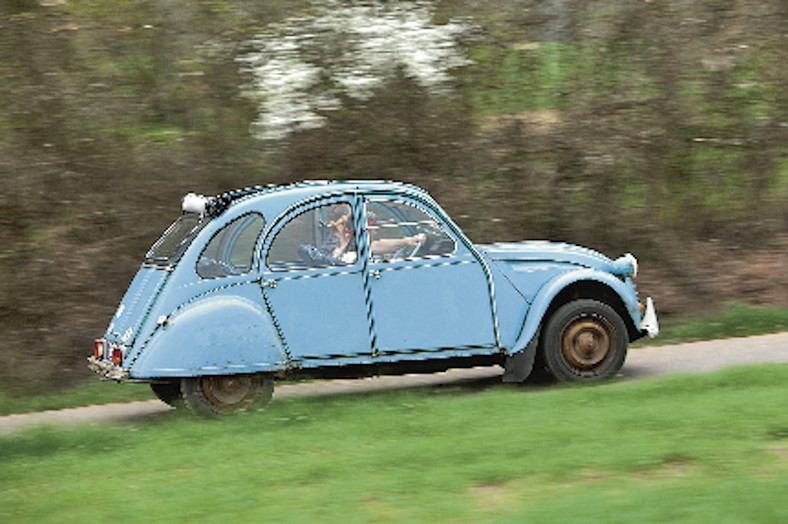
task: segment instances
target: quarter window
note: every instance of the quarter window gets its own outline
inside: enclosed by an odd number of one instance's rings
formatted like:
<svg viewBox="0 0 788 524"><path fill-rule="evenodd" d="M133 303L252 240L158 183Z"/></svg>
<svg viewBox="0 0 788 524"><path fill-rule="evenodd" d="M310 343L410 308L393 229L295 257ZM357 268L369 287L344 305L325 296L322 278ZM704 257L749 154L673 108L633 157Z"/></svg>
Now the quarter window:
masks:
<svg viewBox="0 0 788 524"><path fill-rule="evenodd" d="M258 238L265 224L263 217L256 213L250 213L234 220L214 235L202 253L197 264L197 272L201 278L215 278L248 273L252 267L254 249Z"/></svg>

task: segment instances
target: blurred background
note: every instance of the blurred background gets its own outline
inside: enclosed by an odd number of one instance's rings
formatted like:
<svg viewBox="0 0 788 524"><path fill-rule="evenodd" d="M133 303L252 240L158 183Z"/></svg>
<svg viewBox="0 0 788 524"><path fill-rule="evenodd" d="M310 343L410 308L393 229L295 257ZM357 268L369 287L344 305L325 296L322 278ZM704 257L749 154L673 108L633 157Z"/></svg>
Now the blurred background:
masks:
<svg viewBox="0 0 788 524"><path fill-rule="evenodd" d="M427 188L475 242L544 239L579 243L616 257L631 250L641 261L640 292L655 297L664 322L709 311L732 301L785 306L788 302L788 4L783 0L491 0L399 1L268 0L1 0L0 5L0 385L5 392L58 388L90 378L84 364L94 338L101 335L148 248L180 211L180 198L189 191L210 194L241 187L314 178L402 180Z"/></svg>

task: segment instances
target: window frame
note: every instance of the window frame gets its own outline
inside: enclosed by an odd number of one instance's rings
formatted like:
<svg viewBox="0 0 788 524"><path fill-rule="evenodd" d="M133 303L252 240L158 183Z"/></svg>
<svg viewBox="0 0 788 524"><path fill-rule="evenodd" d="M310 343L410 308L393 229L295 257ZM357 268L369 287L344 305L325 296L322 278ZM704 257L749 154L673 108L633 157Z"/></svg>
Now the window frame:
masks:
<svg viewBox="0 0 788 524"><path fill-rule="evenodd" d="M209 280L232 277L247 275L255 270L259 242L267 224L265 218L260 212L254 211L249 211L238 216L227 222L212 234L201 250L195 263L195 272L201 280ZM213 242L221 235L225 233L232 227L240 221L248 219L254 215L254 218L245 225L238 232L233 232L233 236L223 242L222 252L227 251L228 244L232 246L227 254L231 258L239 239L243 234L254 222L254 220L260 219L262 222L251 246L250 258L247 266L240 266L243 270L238 273L232 273L228 272L223 274L209 275L205 275L201 272L200 263ZM230 265L234 268L240 267L234 265L230 259ZM216 262L223 262L221 259Z"/></svg>
<svg viewBox="0 0 788 524"><path fill-rule="evenodd" d="M351 270L359 267L362 255L360 244L360 232L356 218L356 202L349 195L343 195L323 199L305 204L295 205L281 215L276 224L271 230L263 246L263 256L261 256L261 264L269 273L284 274L289 272L304 271L335 270ZM337 205L344 205L348 207L353 225L351 229L354 237L356 257L355 261L340 265L321 265L311 266L302 261L294 262L281 262L272 264L270 260L271 252L279 237L293 221L306 214L315 211ZM312 227L320 228L320 224L316 224Z"/></svg>
<svg viewBox="0 0 788 524"><path fill-rule="evenodd" d="M444 258L456 256L460 248L461 240L454 234L454 230L449 225L440 215L419 202L392 196L373 195L364 198L364 231L368 245L368 254L370 263L377 264L393 263L403 261L426 260L438 258ZM372 238L369 231L370 209L370 203L386 207L386 203L405 206L415 209L430 219L430 225L435 227L448 239L452 242L453 246L450 252L438 254L418 254L411 256L388 258L384 255L373 255L372 250ZM420 219L417 224L425 221ZM402 226L396 226L403 230Z"/></svg>
<svg viewBox="0 0 788 524"><path fill-rule="evenodd" d="M143 266L161 268L172 268L176 266L202 229L210 222L210 219L195 213L183 213L169 225L147 252L143 262ZM163 245L175 231L179 224L186 219L197 219L196 223L183 237L174 249L172 249L166 257L163 256L155 257L153 253Z"/></svg>

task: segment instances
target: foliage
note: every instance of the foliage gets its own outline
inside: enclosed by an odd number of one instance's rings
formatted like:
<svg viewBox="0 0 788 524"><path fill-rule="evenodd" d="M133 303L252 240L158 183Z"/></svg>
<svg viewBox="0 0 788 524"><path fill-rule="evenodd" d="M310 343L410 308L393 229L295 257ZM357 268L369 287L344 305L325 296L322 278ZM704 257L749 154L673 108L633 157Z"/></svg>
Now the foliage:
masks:
<svg viewBox="0 0 788 524"><path fill-rule="evenodd" d="M3 389L62 387L86 377L83 362L91 340L102 332L147 248L175 215L180 197L190 191L212 194L237 187L314 178L386 178L418 183L432 192L476 242L545 238L575 242L617 254L631 250L641 258L644 278L659 292L676 286L680 291L656 302L673 313L730 299L785 305L785 296L730 287L702 296L697 290L706 266L688 263L698 250L720 245L768 253L783 252L788 238L786 132L788 70L784 42L785 9L782 0L687 1L677 5L655 2L497 0L483 3L451 0L428 5L436 25L474 29L456 37L472 63L452 70L451 89L435 94L403 67L389 67L389 77L360 99L333 96L341 110L324 110L323 127L294 133L278 141L255 140L249 126L261 116L248 87L253 80L238 62L261 33L269 43L325 8L319 0L254 2L247 0L154 3L142 0L43 2L16 0L0 3L0 381ZM347 41L327 35L329 45L313 48L312 67L345 54ZM335 93L342 78L335 75L312 87L322 93ZM711 274L722 275L723 261L707 259ZM690 306L674 296L698 297Z"/></svg>
<svg viewBox="0 0 788 524"><path fill-rule="evenodd" d="M539 522L725 521L774 522L788 518L782 496L788 484L786 453L788 420L782 400L788 367L776 365L733 369L711 375L667 378L658 381L548 390L499 386L472 392L461 387L273 402L265 411L211 423L174 416L150 422L74 429L40 429L4 439L0 460L0 517L5 521L24 522L121 520L198 521L215 519L340 522L392 521Z"/></svg>

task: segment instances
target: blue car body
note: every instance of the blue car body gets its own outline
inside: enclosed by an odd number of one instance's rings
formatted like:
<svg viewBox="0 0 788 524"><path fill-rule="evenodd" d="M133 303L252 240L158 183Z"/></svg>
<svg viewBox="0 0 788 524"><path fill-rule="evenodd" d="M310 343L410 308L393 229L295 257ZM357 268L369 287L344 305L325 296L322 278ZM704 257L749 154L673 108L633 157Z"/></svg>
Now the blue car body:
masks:
<svg viewBox="0 0 788 524"><path fill-rule="evenodd" d="M351 375L377 372L408 363L407 372L485 362L500 363L515 371L517 356L537 347L545 320L561 305L581 297L605 303L622 319L629 341L659 330L650 298L646 307L639 304L633 281L638 264L630 254L614 260L594 251L566 244L539 242L474 245L425 190L398 182L315 182L245 189L208 198L190 195L184 201L184 213L152 248L128 289L88 365L106 377L117 380L167 381L187 377L273 374ZM328 235L348 243L343 259L317 245ZM343 213L333 226L329 212ZM520 377L530 371L533 353Z"/></svg>

